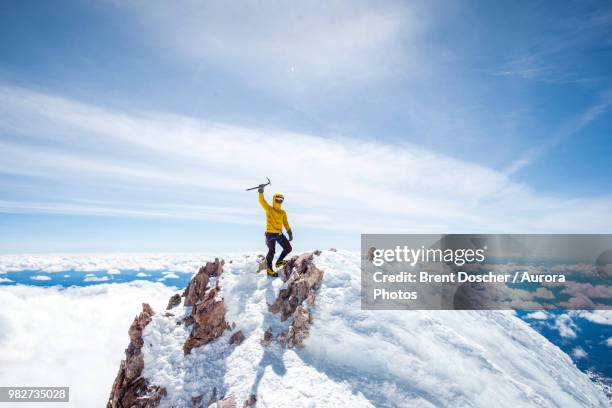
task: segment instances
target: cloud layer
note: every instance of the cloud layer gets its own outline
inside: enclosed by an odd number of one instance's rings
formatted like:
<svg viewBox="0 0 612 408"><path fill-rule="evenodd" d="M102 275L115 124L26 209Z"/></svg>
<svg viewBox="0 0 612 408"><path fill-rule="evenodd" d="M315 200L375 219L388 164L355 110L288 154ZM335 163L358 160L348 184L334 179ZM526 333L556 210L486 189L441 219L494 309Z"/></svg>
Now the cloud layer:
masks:
<svg viewBox="0 0 612 408"><path fill-rule="evenodd" d="M203 260L215 258L202 254L151 254L125 253L123 254L65 254L43 255L0 255L0 273L26 271L36 271L54 273L69 271L92 272L106 271L110 275L116 275L124 271L138 271L142 272L153 271L166 271L170 272L195 273L202 264Z"/></svg>
<svg viewBox="0 0 612 408"><path fill-rule="evenodd" d="M106 401L123 352L129 341L127 330L133 318L141 309L141 301L150 302L156 312L162 310L173 290L162 284L141 281L124 284L103 284L86 287L74 287L66 289L23 286L3 286L0 298L0 383L6 386L70 386L70 407L103 406ZM33 405L23 403L24 408Z"/></svg>

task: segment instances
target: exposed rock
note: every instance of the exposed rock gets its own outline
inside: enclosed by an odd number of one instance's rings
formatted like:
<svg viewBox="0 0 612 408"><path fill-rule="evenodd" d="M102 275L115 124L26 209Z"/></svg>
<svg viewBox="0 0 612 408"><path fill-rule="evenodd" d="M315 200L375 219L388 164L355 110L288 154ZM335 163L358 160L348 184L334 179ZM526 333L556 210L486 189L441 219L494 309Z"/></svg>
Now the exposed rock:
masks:
<svg viewBox="0 0 612 408"><path fill-rule="evenodd" d="M256 396L253 394L251 394L247 400L245 400L243 404L243 408L247 408L256 404L257 400Z"/></svg>
<svg viewBox="0 0 612 408"><path fill-rule="evenodd" d="M195 407L201 406L202 398L203 400L203 395L199 395L199 396L191 398L192 405Z"/></svg>
<svg viewBox="0 0 612 408"><path fill-rule="evenodd" d="M169 310L178 305L181 303L181 295L179 294L174 294L169 300L166 310Z"/></svg>
<svg viewBox="0 0 612 408"><path fill-rule="evenodd" d="M217 296L221 290L218 279L214 288L209 289L208 285L212 277L220 277L223 271L224 261L216 258L214 262L208 262L204 267L203 265L189 283L183 294L185 298L184 306L193 306L191 315L183 319L183 321L186 327L193 326L189 337L186 341L183 348L185 354L189 354L194 347L198 347L209 343L222 335L223 331L230 327L225 318L225 308L224 301Z"/></svg>
<svg viewBox="0 0 612 408"><path fill-rule="evenodd" d="M316 295L314 291L310 291L306 300L306 301L310 307L315 307Z"/></svg>
<svg viewBox="0 0 612 408"><path fill-rule="evenodd" d="M225 306L223 300L216 298L220 289L218 286L207 291L203 300L196 299L196 304L192 313L194 318L193 328L189 337L184 344L184 353L189 354L194 347L198 347L209 343L223 334L223 331L230 327L225 318Z"/></svg>
<svg viewBox="0 0 612 408"><path fill-rule="evenodd" d="M320 256L322 252L321 250L316 250L312 253L316 256Z"/></svg>
<svg viewBox="0 0 612 408"><path fill-rule="evenodd" d="M142 332L146 326L152 321L152 317L155 313L149 304L143 302L142 306L143 310L134 320L128 331L128 334L132 343L136 345L140 348L143 344L142 336Z"/></svg>
<svg viewBox="0 0 612 408"><path fill-rule="evenodd" d="M311 263L314 253L307 252L297 256L293 256L283 267L278 270L279 276L285 283L292 274L296 268L299 272L305 270L305 266L309 263Z"/></svg>
<svg viewBox="0 0 612 408"><path fill-rule="evenodd" d="M141 377L142 372L144 365L143 355L141 350L143 345L142 333L147 324L151 322L154 312L148 304L142 303L143 310L134 320L128 331L130 342L125 352L127 358L121 361L120 368L112 387L108 403L106 408L145 408L157 406L161 398L166 395L166 389L158 387L149 387L145 379Z"/></svg>
<svg viewBox="0 0 612 408"><path fill-rule="evenodd" d="M260 343L265 346L270 344L272 340L272 331L271 327L265 331L264 336L261 340Z"/></svg>
<svg viewBox="0 0 612 408"><path fill-rule="evenodd" d="M311 314L306 308L300 305L293 314L293 320L291 325L287 331L279 335L278 339L281 344L287 347L291 348L295 346L302 347L304 340L308 337L311 320Z"/></svg>
<svg viewBox="0 0 612 408"><path fill-rule="evenodd" d="M240 345L245 339L245 337L243 333L239 330L233 334L232 335L229 340L229 343L232 344Z"/></svg>
<svg viewBox="0 0 612 408"><path fill-rule="evenodd" d="M287 264L281 268L277 270L278 275L280 279L284 282L286 282L289 278L291 274L293 269L292 268L294 264L292 261L294 262L297 257L293 257Z"/></svg>
<svg viewBox="0 0 612 408"><path fill-rule="evenodd" d="M209 406L217 402L217 388L215 387L214 386L210 397L208 402L208 406Z"/></svg>
<svg viewBox="0 0 612 408"><path fill-rule="evenodd" d="M298 257L294 257L282 268L285 273L289 275L284 288L280 290L277 299L270 307L271 313L280 313L282 322L286 320L294 313L297 308L305 299L311 297L314 304L315 291L319 288L324 273L312 263L313 253L305 253Z"/></svg>
<svg viewBox="0 0 612 408"><path fill-rule="evenodd" d="M337 249L332 247L332 248L329 249L329 251L333 252L337 252Z"/></svg>
<svg viewBox="0 0 612 408"><path fill-rule="evenodd" d="M184 326L185 325L187 327L191 326L194 322L194 317L191 315L188 316L183 319Z"/></svg>
<svg viewBox="0 0 612 408"><path fill-rule="evenodd" d="M270 307L271 313L279 313L282 321L292 318L291 324L286 331L278 335L279 342L286 347L303 346L304 340L309 336L309 329L312 319L309 310L302 305L305 301L310 307L314 307L316 298L316 291L320 286L324 273L313 264L313 253L306 253L291 259L282 269L282 276L286 276L285 285L279 292L277 299Z"/></svg>
<svg viewBox="0 0 612 408"><path fill-rule="evenodd" d="M182 295L185 297L184 306L191 306L197 304L198 300L203 299L207 289L208 283L211 277L220 277L222 273L224 261L216 258L214 262L209 262L204 266L201 267L198 272L190 282Z"/></svg>

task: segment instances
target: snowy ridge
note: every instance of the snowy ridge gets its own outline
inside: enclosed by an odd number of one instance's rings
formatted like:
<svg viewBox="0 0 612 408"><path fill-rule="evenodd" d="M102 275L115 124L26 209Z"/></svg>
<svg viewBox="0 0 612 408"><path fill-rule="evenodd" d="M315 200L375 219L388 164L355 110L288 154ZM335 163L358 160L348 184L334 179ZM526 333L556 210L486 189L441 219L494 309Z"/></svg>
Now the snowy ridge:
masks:
<svg viewBox="0 0 612 408"><path fill-rule="evenodd" d="M156 313L143 332L144 377L151 385L165 388L167 394L160 402L161 407L193 407L192 398L200 396L205 407L214 388L219 397L233 395L239 406L252 395L257 395L257 407L339 407L441 407L609 407L606 396L574 365L568 356L510 312L436 311L360 311L360 254L344 251L323 251L313 262L325 274L316 298L309 335L303 348L284 349L276 340L266 347L261 341L267 328L272 328L274 338L288 327L289 322L281 322L279 316L268 311L284 282L270 279L258 271L259 259L253 255L227 259L219 282L226 309L226 321L237 326L211 343L194 349L185 356L182 348L191 330L179 322L190 313L190 308L180 305L171 310L173 316ZM246 338L240 345L230 345L228 338L240 329Z"/></svg>

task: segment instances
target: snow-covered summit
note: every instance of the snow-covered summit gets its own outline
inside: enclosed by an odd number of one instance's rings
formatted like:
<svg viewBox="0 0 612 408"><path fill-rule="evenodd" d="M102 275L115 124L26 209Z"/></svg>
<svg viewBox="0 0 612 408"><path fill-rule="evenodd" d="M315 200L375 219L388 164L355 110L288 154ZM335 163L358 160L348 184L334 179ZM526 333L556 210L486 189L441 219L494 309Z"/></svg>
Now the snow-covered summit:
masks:
<svg viewBox="0 0 612 408"><path fill-rule="evenodd" d="M577 369L567 355L510 312L482 311L368 311L360 310L360 259L357 253L330 250L296 259L284 269L283 279L269 279L259 268L261 259L252 255L233 258L201 269L185 292L184 303L175 295L167 312L145 309L130 328L130 345L114 386L109 405L121 407L121 397L129 391L140 406L183 407L205 406L312 407L564 407L609 407L607 399L582 372Z"/></svg>

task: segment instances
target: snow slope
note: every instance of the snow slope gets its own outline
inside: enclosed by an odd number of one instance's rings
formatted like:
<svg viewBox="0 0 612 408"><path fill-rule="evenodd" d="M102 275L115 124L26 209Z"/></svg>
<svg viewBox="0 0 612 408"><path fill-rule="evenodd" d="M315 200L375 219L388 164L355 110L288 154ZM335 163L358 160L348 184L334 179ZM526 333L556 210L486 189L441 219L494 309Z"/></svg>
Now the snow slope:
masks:
<svg viewBox="0 0 612 408"><path fill-rule="evenodd" d="M275 336L287 326L267 310L282 284L280 279L272 280L257 272L257 258L253 255L227 259L220 284L227 308L226 319L237 327L210 344L193 350L191 355L183 356L183 345L191 329L176 323L188 310L181 305L172 311L177 315L171 319L157 314L143 332L145 366L143 374L151 384L166 387L167 393L160 406L192 406L191 398L203 394L206 402L214 386L218 395L234 395L239 406L252 394L256 394L258 407L447 407L609 407L607 399L564 353L510 312L436 311L360 311L360 266L359 253L325 251L313 261L325 274L317 298L310 335L303 349L285 349L275 342L265 348L260 342L266 329L272 327ZM229 345L229 336L240 329L247 339L239 346Z"/></svg>

